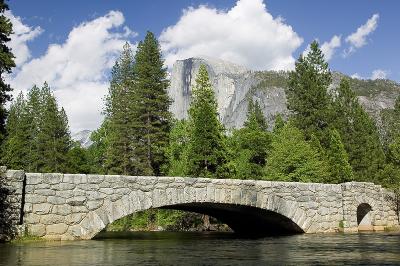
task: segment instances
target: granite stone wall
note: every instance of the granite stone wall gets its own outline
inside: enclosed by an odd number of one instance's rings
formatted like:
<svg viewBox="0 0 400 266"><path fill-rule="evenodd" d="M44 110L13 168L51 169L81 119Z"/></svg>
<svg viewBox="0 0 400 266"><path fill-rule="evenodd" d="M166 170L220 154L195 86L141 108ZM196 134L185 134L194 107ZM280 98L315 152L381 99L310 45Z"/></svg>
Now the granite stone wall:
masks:
<svg viewBox="0 0 400 266"><path fill-rule="evenodd" d="M2 182L1 187L6 189L1 191L1 193L5 193L5 200L1 204L1 211L4 212L0 219L4 219L1 221L2 227L0 230L0 240L7 240L10 236L5 235L8 234L19 233L19 230L21 230L21 219L23 215L22 211L23 207L24 199L23 194L25 173L22 171L9 171L4 167L0 167L0 175L1 177L0 182Z"/></svg>
<svg viewBox="0 0 400 266"><path fill-rule="evenodd" d="M277 227L285 222L281 217L289 219L301 232L310 233L345 231L358 231L357 210L361 203L371 205L370 217L371 228L382 231L384 227L398 225L398 218L394 202L394 194L372 183L360 183L328 184L217 179L170 177L147 177L107 175L59 174L25 173L26 180L23 210L23 222L30 234L50 239L72 240L77 239L90 239L112 222L129 214L151 208L185 206L185 210L198 210L203 206L220 206L220 211L242 211L247 207L253 210L260 210L260 215L266 213L278 215L275 221ZM7 176L13 176L17 179L21 172L8 170Z"/></svg>

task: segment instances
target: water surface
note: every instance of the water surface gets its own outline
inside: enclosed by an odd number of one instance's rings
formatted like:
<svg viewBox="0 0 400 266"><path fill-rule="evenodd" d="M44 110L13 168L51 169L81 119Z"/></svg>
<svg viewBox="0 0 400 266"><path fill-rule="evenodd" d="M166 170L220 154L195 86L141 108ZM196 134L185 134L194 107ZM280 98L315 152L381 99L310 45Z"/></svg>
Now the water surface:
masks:
<svg viewBox="0 0 400 266"><path fill-rule="evenodd" d="M53 265L57 266L66 265L268 265L299 265L303 264L326 265L400 265L400 233L328 234L307 234L291 236L273 237L268 237L260 239L247 239L239 238L231 233L150 232L100 233L96 240L85 241L39 242L0 244L0 265Z"/></svg>

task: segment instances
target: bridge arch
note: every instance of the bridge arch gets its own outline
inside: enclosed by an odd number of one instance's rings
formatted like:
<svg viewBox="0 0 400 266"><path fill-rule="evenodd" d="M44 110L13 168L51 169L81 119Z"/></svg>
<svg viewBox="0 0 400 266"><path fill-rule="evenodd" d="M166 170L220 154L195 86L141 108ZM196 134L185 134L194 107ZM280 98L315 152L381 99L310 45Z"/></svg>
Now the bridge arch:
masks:
<svg viewBox="0 0 400 266"><path fill-rule="evenodd" d="M342 224L344 231L357 231L357 209L360 204L370 204L371 225L377 230L386 226L398 225L398 214L392 201L393 193L371 183L362 183L352 182L340 184L326 184L246 180L167 177L69 174L47 173L27 173L11 170L6 172L7 181L17 190L12 196L17 217L21 217L23 230L35 236L57 240L90 239L112 222L130 214L152 208L166 208L179 209L204 213L217 217L237 231L254 227L256 232L273 233L283 231L313 233L339 231Z"/></svg>
<svg viewBox="0 0 400 266"><path fill-rule="evenodd" d="M311 224L304 210L298 206L297 202L290 201L274 195L264 196L260 199L255 198L249 202L243 202L244 197L233 198L224 198L214 197L217 195L214 191L200 195L202 193L190 193L188 189L179 189L173 193L167 190L155 190L146 192L134 191L113 202L113 201L106 199L101 207L95 210L88 212L84 219L78 224L69 227L67 231L73 238L86 239L91 239L109 224L119 219L136 212L147 210L151 208L160 208L182 210L195 212L212 216L227 224L232 229L239 234L254 235L260 236L265 235L288 234L303 233L307 229L303 227ZM247 191L235 191L240 195L244 195Z"/></svg>

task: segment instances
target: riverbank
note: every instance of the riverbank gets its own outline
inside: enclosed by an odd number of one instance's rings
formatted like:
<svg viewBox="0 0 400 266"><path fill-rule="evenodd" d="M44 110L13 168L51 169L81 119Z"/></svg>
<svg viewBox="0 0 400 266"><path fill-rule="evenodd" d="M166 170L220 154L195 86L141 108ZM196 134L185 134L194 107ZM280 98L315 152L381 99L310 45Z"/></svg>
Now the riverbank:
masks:
<svg viewBox="0 0 400 266"><path fill-rule="evenodd" d="M158 209L152 209L145 211L136 213L125 217L114 222L106 227L104 231L113 232L119 232L123 231L140 232L161 231L184 232L201 232L208 231L229 232L233 231L225 224L220 222L215 218L200 214L191 212L185 212L176 210Z"/></svg>

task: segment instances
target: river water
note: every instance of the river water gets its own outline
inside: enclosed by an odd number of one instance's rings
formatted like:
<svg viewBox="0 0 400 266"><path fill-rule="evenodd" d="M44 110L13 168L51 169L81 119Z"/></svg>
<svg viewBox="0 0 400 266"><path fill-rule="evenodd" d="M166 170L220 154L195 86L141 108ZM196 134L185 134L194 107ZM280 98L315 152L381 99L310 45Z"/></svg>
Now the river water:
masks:
<svg viewBox="0 0 400 266"><path fill-rule="evenodd" d="M310 234L276 237L268 237L260 239L247 239L239 238L230 233L153 232L111 233L100 233L97 239L88 241L47 241L4 244L0 244L0 265L50 265L54 266L69 265L302 265L307 264L326 265L400 265L400 233L328 234Z"/></svg>

